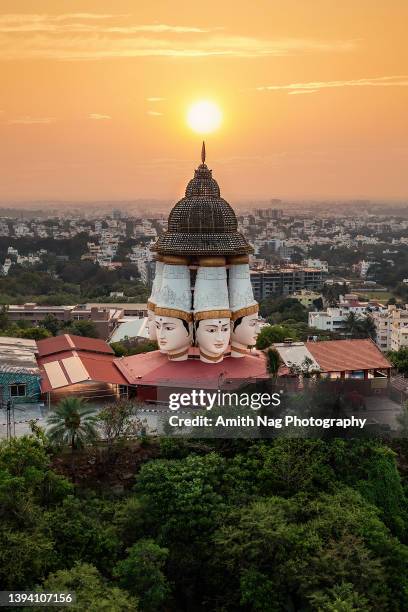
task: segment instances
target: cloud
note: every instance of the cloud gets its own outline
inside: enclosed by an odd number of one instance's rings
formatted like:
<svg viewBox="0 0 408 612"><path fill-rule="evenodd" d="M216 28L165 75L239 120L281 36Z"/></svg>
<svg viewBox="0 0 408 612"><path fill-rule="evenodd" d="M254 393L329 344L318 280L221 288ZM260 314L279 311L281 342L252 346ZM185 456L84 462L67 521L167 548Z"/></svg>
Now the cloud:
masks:
<svg viewBox="0 0 408 612"><path fill-rule="evenodd" d="M164 113L152 110L148 110L147 113L148 115L155 116L162 116L163 114Z"/></svg>
<svg viewBox="0 0 408 612"><path fill-rule="evenodd" d="M122 15L82 13L73 13L53 16L37 14L0 15L0 59L7 60L30 59L81 60L98 60L108 58L157 57L186 58L215 57L259 57L295 55L300 53L347 52L355 47L356 41L340 40L330 41L314 39L292 38L267 39L229 34L221 27L205 28L198 25L162 24L130 24L128 15L125 22Z"/></svg>
<svg viewBox="0 0 408 612"><path fill-rule="evenodd" d="M20 124L24 125L37 124L50 124L56 121L56 117L38 117L24 116L22 117L8 120L7 123L11 125L12 124Z"/></svg>
<svg viewBox="0 0 408 612"><path fill-rule="evenodd" d="M408 86L408 75L399 75L395 76L388 76L369 78L365 78L349 80L320 81L301 83L295 83L283 85L275 85L262 86L255 88L259 91L287 91L288 94L299 94L314 93L324 89L355 87L383 87Z"/></svg>
<svg viewBox="0 0 408 612"><path fill-rule="evenodd" d="M167 98L159 97L148 97L146 100L149 102L156 102L165 101L166 99Z"/></svg>
<svg viewBox="0 0 408 612"><path fill-rule="evenodd" d="M290 95L307 94L314 93L315 93L319 90L315 89L301 89L299 90L292 90L287 93Z"/></svg>
<svg viewBox="0 0 408 612"><path fill-rule="evenodd" d="M104 25L106 21L119 19L130 15L117 14L69 13L58 15L36 14L10 14L0 15L0 33L19 33L23 32L52 33L86 32L93 33L115 33L132 34L140 32L157 33L173 33L177 34L204 33L222 29L220 28L204 28L193 26L162 24L157 23L132 25Z"/></svg>
<svg viewBox="0 0 408 612"><path fill-rule="evenodd" d="M89 114L89 119L94 120L110 120L111 118L111 116L104 114L93 113Z"/></svg>

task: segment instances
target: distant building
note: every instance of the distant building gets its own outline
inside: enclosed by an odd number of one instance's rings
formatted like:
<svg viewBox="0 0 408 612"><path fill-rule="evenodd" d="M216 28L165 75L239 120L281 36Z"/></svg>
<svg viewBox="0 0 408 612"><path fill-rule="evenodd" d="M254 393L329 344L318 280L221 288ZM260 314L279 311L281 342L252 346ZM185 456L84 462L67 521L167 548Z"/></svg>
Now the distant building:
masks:
<svg viewBox="0 0 408 612"><path fill-rule="evenodd" d="M46 317L51 315L58 319L61 323L67 323L70 321L88 320L94 323L100 337L107 340L117 325L119 320L124 316L124 312L119 305L111 304L107 305L99 304L81 304L74 306L41 306L34 303L26 303L23 305L9 305L7 314L10 321L15 322L22 320L26 321L33 326L41 325Z"/></svg>
<svg viewBox="0 0 408 612"><path fill-rule="evenodd" d="M302 289L306 289L312 291L317 291L321 290L323 283L322 271L314 268L295 267L269 269L256 271L251 269L251 281L255 299L261 300L271 296L279 295L289 295Z"/></svg>
<svg viewBox="0 0 408 612"><path fill-rule="evenodd" d="M326 273L328 273L328 263L327 261L323 261L319 259L314 259L311 258L303 260L302 264L307 267L316 268L321 270Z"/></svg>
<svg viewBox="0 0 408 612"><path fill-rule="evenodd" d="M309 312L308 317L308 326L314 328L321 330L333 332L338 332L344 329L346 319L349 312L339 308L330 307L323 311L319 311Z"/></svg>
<svg viewBox="0 0 408 612"><path fill-rule="evenodd" d="M360 261L358 265L359 271L361 277L364 278L367 276L369 269L372 264L373 263L363 260L361 261Z"/></svg>
<svg viewBox="0 0 408 612"><path fill-rule="evenodd" d="M319 300L319 299L323 299L321 292L316 292L305 289L301 289L300 291L296 291L288 297L291 297L298 300L305 308L309 308L313 306L315 302Z"/></svg>
<svg viewBox="0 0 408 612"><path fill-rule="evenodd" d="M401 348L408 346L408 309L397 309L395 305L389 305L387 309L383 312L373 313L372 317L376 328L376 344L384 351L390 350L397 351Z"/></svg>
<svg viewBox="0 0 408 612"><path fill-rule="evenodd" d="M359 301L357 295L353 294L347 294L344 296L340 296L338 307L328 307L325 311L309 312L308 319L308 325L317 329L331 331L335 332L343 329L348 316L351 313L361 317L372 316L376 313L380 313L386 311L386 307L382 304L375 300L364 302Z"/></svg>
<svg viewBox="0 0 408 612"><path fill-rule="evenodd" d="M277 220L281 219L283 215L283 211L282 209L272 208L266 208L264 209L254 209L254 215L260 217L258 218L267 219L272 219ZM276 201L272 201L275 203L280 203L280 199Z"/></svg>

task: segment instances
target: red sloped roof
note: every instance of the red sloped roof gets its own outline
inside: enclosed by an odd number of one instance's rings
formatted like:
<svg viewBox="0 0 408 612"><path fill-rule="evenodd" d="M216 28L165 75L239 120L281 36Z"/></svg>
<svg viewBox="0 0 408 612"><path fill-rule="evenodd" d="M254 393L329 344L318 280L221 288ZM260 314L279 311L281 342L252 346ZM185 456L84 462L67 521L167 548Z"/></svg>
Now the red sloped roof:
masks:
<svg viewBox="0 0 408 612"><path fill-rule="evenodd" d="M52 337L37 341L38 353L40 357L43 356L54 354L64 351L75 349L83 351L88 351L113 355L113 351L109 345L103 340L68 334L63 334L63 335Z"/></svg>
<svg viewBox="0 0 408 612"><path fill-rule="evenodd" d="M190 359L180 362L172 362L164 355L158 351L153 351L148 353L115 359L116 365L130 384L137 385L160 386L182 386L188 388L217 388L221 376L224 381L269 378L266 368L265 359L263 353L248 355L242 358L235 358L227 357L219 364L210 364L204 363L197 359Z"/></svg>
<svg viewBox="0 0 408 612"><path fill-rule="evenodd" d="M94 382L101 383L122 384L126 385L127 381L115 364L115 359L114 355L110 355L98 353L88 353L73 350L61 352L56 355L48 355L37 359L41 374L41 388L42 392L47 392L62 387L53 385L48 376L44 365L52 363L57 363L61 369L67 381L67 385L62 385L66 388L71 385L80 382ZM75 357L79 358L88 375L83 381L77 381L73 382L68 371L64 364L63 360L71 357Z"/></svg>
<svg viewBox="0 0 408 612"><path fill-rule="evenodd" d="M346 340L341 340L310 342L306 342L305 345L320 366L322 371L328 372L357 371L367 369L373 369L390 368L391 364L386 358L374 342L369 339L350 339Z"/></svg>

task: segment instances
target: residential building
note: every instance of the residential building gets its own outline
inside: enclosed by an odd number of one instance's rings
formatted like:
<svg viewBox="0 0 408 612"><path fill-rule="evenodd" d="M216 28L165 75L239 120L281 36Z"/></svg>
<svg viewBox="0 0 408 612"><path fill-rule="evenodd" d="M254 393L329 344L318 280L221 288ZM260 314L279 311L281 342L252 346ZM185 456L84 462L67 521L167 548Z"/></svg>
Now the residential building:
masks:
<svg viewBox="0 0 408 612"><path fill-rule="evenodd" d="M308 268L297 266L292 267L268 269L262 270L251 270L251 281L255 299L260 300L273 296L280 295L289 295L302 289L317 291L321 289L323 285L322 271L314 268Z"/></svg>
<svg viewBox="0 0 408 612"><path fill-rule="evenodd" d="M328 273L328 263L327 261L323 261L319 259L314 259L311 258L303 260L302 264L307 267L312 268L316 268L320 270L322 270L322 272Z"/></svg>
<svg viewBox="0 0 408 612"><path fill-rule="evenodd" d="M403 310L401 309L391 309L391 337L390 350L397 351L401 348L408 346L408 310L407 308Z"/></svg>
<svg viewBox="0 0 408 612"><path fill-rule="evenodd" d="M344 327L347 316L350 312L340 308L334 307L330 307L323 311L317 311L309 312L308 317L308 323L309 327L332 332L336 332L341 331Z"/></svg>
<svg viewBox="0 0 408 612"><path fill-rule="evenodd" d="M358 300L358 296L354 294L345 294L345 296L339 296L339 307L330 307L323 311L309 312L308 319L309 326L317 329L331 331L341 331L344 327L345 322L350 313L352 313L360 317L373 316L374 313L379 313L387 311L386 307L381 303L375 300L371 300L366 302L362 302Z"/></svg>
<svg viewBox="0 0 408 612"><path fill-rule="evenodd" d="M376 342L381 350L386 351L391 350L396 351L403 347L408 346L408 309L397 309L395 305L389 305L386 311L373 313L372 317L376 328Z"/></svg>
<svg viewBox="0 0 408 612"><path fill-rule="evenodd" d="M301 289L300 291L296 291L288 297L296 299L306 308L311 308L314 304L319 299L323 300L323 295L319 292L312 291L305 289Z"/></svg>
<svg viewBox="0 0 408 612"><path fill-rule="evenodd" d="M307 342L291 342L277 343L273 345L278 352L283 363L280 370L280 376L292 375L291 368L305 368L309 371L316 371L331 379L360 379L367 380L375 378L389 378L392 366L372 340L368 339L350 339L346 340Z"/></svg>

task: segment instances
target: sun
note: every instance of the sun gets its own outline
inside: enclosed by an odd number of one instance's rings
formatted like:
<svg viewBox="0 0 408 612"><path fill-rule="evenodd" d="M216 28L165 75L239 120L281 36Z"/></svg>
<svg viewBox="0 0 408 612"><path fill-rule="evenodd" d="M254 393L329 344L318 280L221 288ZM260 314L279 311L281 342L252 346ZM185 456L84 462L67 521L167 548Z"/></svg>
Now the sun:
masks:
<svg viewBox="0 0 408 612"><path fill-rule="evenodd" d="M188 109L187 118L187 122L190 128L194 131L201 134L207 134L216 130L220 127L222 120L222 114L220 109L214 102L203 100L195 103Z"/></svg>

